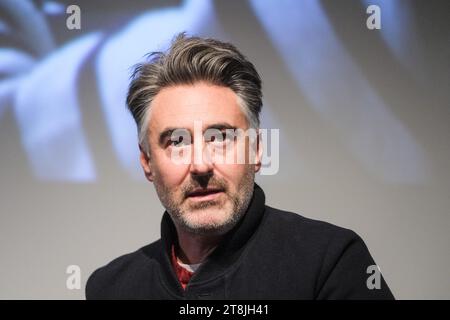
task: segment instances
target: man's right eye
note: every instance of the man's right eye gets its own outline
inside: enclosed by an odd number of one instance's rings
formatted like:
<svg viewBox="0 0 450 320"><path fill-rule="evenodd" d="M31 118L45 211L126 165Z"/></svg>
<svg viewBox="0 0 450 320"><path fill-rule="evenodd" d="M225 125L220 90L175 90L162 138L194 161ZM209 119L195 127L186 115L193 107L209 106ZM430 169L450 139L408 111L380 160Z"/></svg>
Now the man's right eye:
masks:
<svg viewBox="0 0 450 320"><path fill-rule="evenodd" d="M186 139L182 136L181 136L176 139L170 140L169 142L169 146L178 147L180 147L186 145L186 141L185 141Z"/></svg>

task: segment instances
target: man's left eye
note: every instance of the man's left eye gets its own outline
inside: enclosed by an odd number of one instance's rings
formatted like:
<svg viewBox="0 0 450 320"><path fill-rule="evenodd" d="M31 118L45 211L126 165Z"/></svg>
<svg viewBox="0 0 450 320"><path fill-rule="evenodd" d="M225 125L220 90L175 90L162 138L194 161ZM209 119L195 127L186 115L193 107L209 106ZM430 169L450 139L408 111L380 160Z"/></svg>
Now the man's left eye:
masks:
<svg viewBox="0 0 450 320"><path fill-rule="evenodd" d="M230 139L226 133L227 132L220 132L222 133L215 135L217 134L213 135L205 138L206 142L211 142L220 143L225 142Z"/></svg>

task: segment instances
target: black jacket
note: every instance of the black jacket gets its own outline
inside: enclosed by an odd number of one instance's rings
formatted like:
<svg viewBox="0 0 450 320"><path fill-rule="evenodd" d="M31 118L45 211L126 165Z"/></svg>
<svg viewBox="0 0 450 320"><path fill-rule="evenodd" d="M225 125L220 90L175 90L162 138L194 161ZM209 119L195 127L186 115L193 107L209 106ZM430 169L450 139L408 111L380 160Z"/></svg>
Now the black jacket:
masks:
<svg viewBox="0 0 450 320"><path fill-rule="evenodd" d="M324 222L308 219L297 214L278 210L265 205L265 198L263 190L255 184L255 191L247 212L235 228L228 233L223 241L193 275L185 291L180 285L171 264L169 248L177 240L175 227L166 211L163 216L161 226L161 239L134 252L120 257L94 272L88 280L86 287L86 299L93 299L390 299L394 298L382 276L379 289L368 289L367 280L373 273L366 273L369 266L375 264L362 239L352 231Z"/></svg>

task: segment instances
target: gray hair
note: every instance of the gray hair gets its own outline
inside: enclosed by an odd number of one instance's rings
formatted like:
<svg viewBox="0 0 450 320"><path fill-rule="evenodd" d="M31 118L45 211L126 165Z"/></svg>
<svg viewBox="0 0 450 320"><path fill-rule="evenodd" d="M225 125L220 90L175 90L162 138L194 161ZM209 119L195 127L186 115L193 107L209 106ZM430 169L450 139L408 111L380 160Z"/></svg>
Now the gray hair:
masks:
<svg viewBox="0 0 450 320"><path fill-rule="evenodd" d="M147 61L135 65L131 78L126 102L129 110L132 114L137 126L139 142L145 152L149 154L148 138L148 128L151 103L155 97L163 88L175 85L186 84L192 84L203 81L216 85L228 87L237 95L239 104L248 122L249 127L257 129L260 125L259 116L262 106L261 79L253 64L231 44L208 38L188 37L183 33L179 33L172 42L170 48L165 52L152 52L147 57Z"/></svg>

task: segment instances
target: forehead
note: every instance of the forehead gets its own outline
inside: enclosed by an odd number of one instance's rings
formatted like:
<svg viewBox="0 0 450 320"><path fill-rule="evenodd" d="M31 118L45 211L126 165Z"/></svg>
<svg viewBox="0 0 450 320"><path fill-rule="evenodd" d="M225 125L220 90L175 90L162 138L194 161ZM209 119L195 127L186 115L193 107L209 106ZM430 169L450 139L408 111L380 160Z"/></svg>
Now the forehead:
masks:
<svg viewBox="0 0 450 320"><path fill-rule="evenodd" d="M178 85L165 88L160 91L155 97L151 106L151 113L149 126L151 132L159 132L163 130L167 127L184 128L190 129L194 127L194 121L201 121L203 126L226 122L231 125L240 128L246 128L247 124L245 116L238 103L237 95L229 88L200 82L192 85Z"/></svg>

